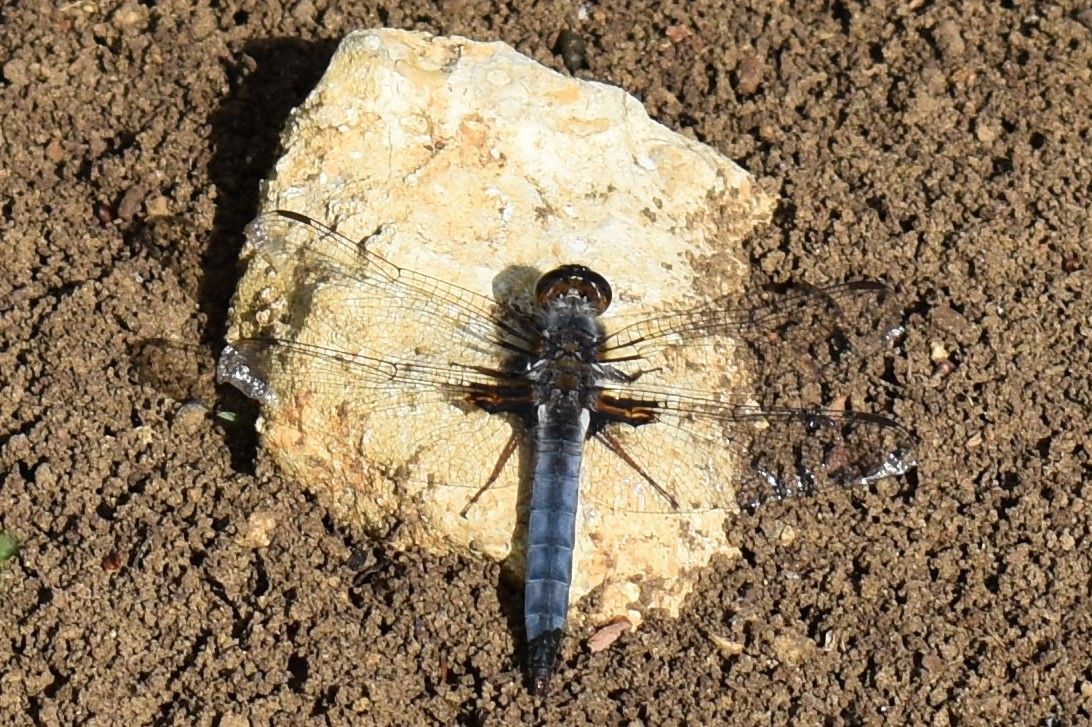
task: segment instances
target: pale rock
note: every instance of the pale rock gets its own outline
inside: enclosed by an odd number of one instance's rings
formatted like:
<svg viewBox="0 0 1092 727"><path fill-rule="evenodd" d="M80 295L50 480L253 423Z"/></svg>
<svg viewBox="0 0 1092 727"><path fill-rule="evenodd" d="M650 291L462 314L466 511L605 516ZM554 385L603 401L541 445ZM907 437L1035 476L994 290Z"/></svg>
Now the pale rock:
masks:
<svg viewBox="0 0 1092 727"><path fill-rule="evenodd" d="M786 633L774 638L772 645L773 650L779 662L792 667L797 666L814 655L816 648L815 642L804 636L790 633Z"/></svg>
<svg viewBox="0 0 1092 727"><path fill-rule="evenodd" d="M504 45L392 30L355 32L344 40L315 90L291 116L281 143L285 151L263 191L262 210L289 209L323 221L351 239L369 238L369 247L399 265L495 298L518 300L537 274L571 261L589 266L610 280L616 297L604 323L663 305L691 305L740 289L746 272L739 241L757 223L768 221L774 200L757 188L752 177L719 152L651 121L639 102L619 88L561 76ZM447 407L447 421L435 421L436 412L377 415L335 387L306 387L305 372L282 372L273 388L289 394L264 410L263 443L283 468L315 492L345 521L384 534L396 520L395 545L439 552L474 552L502 561L517 578L523 561L526 484L520 487L517 457L464 518L458 512L490 472L512 428L510 419ZM693 584L689 575L719 553L738 558L726 535L724 509L692 514L621 513L590 504L603 488L638 487L640 478L594 440L586 448L576 551L572 603L601 586L594 609L571 608L570 619L603 623L621 615L635 622L652 607L676 614ZM231 339L252 334L279 315L278 301L288 298L291 276L276 276L255 256L236 294ZM666 380L697 389L743 379L727 347L707 347L699 354L680 353ZM311 304L345 320L336 345L343 349L376 333L350 299L315 297ZM441 425L452 440L446 454L465 474L464 487L429 487L427 481L451 470L440 457L417 457L421 436ZM404 330L404 341L368 342L371 348L408 345L407 351L428 349L429 329ZM689 455L666 442L661 456L675 459L683 476L709 479L708 472L688 472ZM289 311L293 331L307 336L307 310ZM730 484L733 462L725 451L716 485Z"/></svg>
<svg viewBox="0 0 1092 727"><path fill-rule="evenodd" d="M708 637L720 653L727 657L737 656L743 653L745 646L743 643L734 641L713 633L709 633Z"/></svg>
<svg viewBox="0 0 1092 727"><path fill-rule="evenodd" d="M264 510L253 512L248 518L246 526L237 539L238 543L244 547L259 549L267 547L271 544L273 533L277 525L277 516L272 512Z"/></svg>

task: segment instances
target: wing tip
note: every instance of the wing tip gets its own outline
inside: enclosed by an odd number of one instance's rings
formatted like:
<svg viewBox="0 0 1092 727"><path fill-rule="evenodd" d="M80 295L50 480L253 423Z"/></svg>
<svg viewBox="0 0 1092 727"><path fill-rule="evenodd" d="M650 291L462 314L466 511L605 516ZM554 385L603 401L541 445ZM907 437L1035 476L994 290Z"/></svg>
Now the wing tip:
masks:
<svg viewBox="0 0 1092 727"><path fill-rule="evenodd" d="M246 344L227 344L221 353L216 365L216 381L220 384L229 384L248 397L265 404L273 403L275 397L268 383L256 370L252 356L248 356L240 347Z"/></svg>

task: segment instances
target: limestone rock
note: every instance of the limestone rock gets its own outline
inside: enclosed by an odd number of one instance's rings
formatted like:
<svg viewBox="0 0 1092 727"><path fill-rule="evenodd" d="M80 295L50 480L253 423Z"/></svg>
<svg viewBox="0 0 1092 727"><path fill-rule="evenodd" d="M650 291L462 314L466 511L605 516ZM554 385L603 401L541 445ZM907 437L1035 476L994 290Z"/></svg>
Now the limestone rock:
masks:
<svg viewBox="0 0 1092 727"><path fill-rule="evenodd" d="M355 32L344 40L317 88L291 116L281 143L285 151L263 191L262 209L288 209L319 220L398 265L483 295L519 303L537 275L562 263L581 263L606 276L616 300L604 320L609 327L660 306L692 305L739 289L745 273L739 241L756 223L767 221L773 204L746 172L720 153L651 121L639 102L619 88L562 77L503 45L391 30ZM465 518L458 513L493 468L514 424L509 419L446 404L385 409L338 388L335 375L283 368L270 383L279 396L263 410L263 444L286 471L320 494L340 518L383 534L397 519L396 545L442 552L471 551L506 562L515 577L522 569L526 458L515 458ZM617 512L603 506L611 488L639 487L640 478L594 440L586 446L572 602L603 586L592 610L572 609L570 617L602 623L623 615L636 623L650 607L675 613L691 587L688 572L706 565L714 554L739 554L727 541L722 510L683 514ZM343 287L307 296L307 306L293 305L294 277L254 255L236 297L230 339L277 326L278 334L348 350L396 350L410 357L448 346L410 316L394 331ZM666 373L674 385L700 388L741 382L728 348L711 347L693 355L681 350ZM676 463L681 478L710 478L710 472L689 471L686 443L666 441L657 455ZM718 485L730 482L731 459L724 453ZM313 328L316 315L338 324Z"/></svg>

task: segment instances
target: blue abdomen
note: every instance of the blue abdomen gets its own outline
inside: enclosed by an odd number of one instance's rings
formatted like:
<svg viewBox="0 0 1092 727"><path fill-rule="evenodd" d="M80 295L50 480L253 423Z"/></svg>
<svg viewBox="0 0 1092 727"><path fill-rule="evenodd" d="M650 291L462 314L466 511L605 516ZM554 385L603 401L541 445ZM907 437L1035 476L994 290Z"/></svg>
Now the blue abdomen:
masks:
<svg viewBox="0 0 1092 727"><path fill-rule="evenodd" d="M566 625L572 569L579 482L582 452L588 424L588 411L573 407L562 407L552 410L542 405L534 432L534 468L528 528L524 612L529 651L529 669L534 691L543 692L553 669L559 644Z"/></svg>

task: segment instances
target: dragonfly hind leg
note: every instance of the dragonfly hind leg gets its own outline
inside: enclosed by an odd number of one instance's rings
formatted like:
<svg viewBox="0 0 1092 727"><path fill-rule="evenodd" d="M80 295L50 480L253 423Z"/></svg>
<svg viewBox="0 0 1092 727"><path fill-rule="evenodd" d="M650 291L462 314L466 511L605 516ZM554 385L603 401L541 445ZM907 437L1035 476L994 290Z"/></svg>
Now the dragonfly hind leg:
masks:
<svg viewBox="0 0 1092 727"><path fill-rule="evenodd" d="M495 465L489 476L484 483L475 493L460 512L461 517L466 518L470 509L499 477L508 461L519 445L523 435L517 428L513 428L512 434L501 452Z"/></svg>
<svg viewBox="0 0 1092 727"><path fill-rule="evenodd" d="M599 441L605 445L610 451L619 457L632 468L655 489L657 493L667 501L673 509L678 510L679 506L677 499L649 475L625 450L621 442L607 431L599 431L593 436Z"/></svg>

